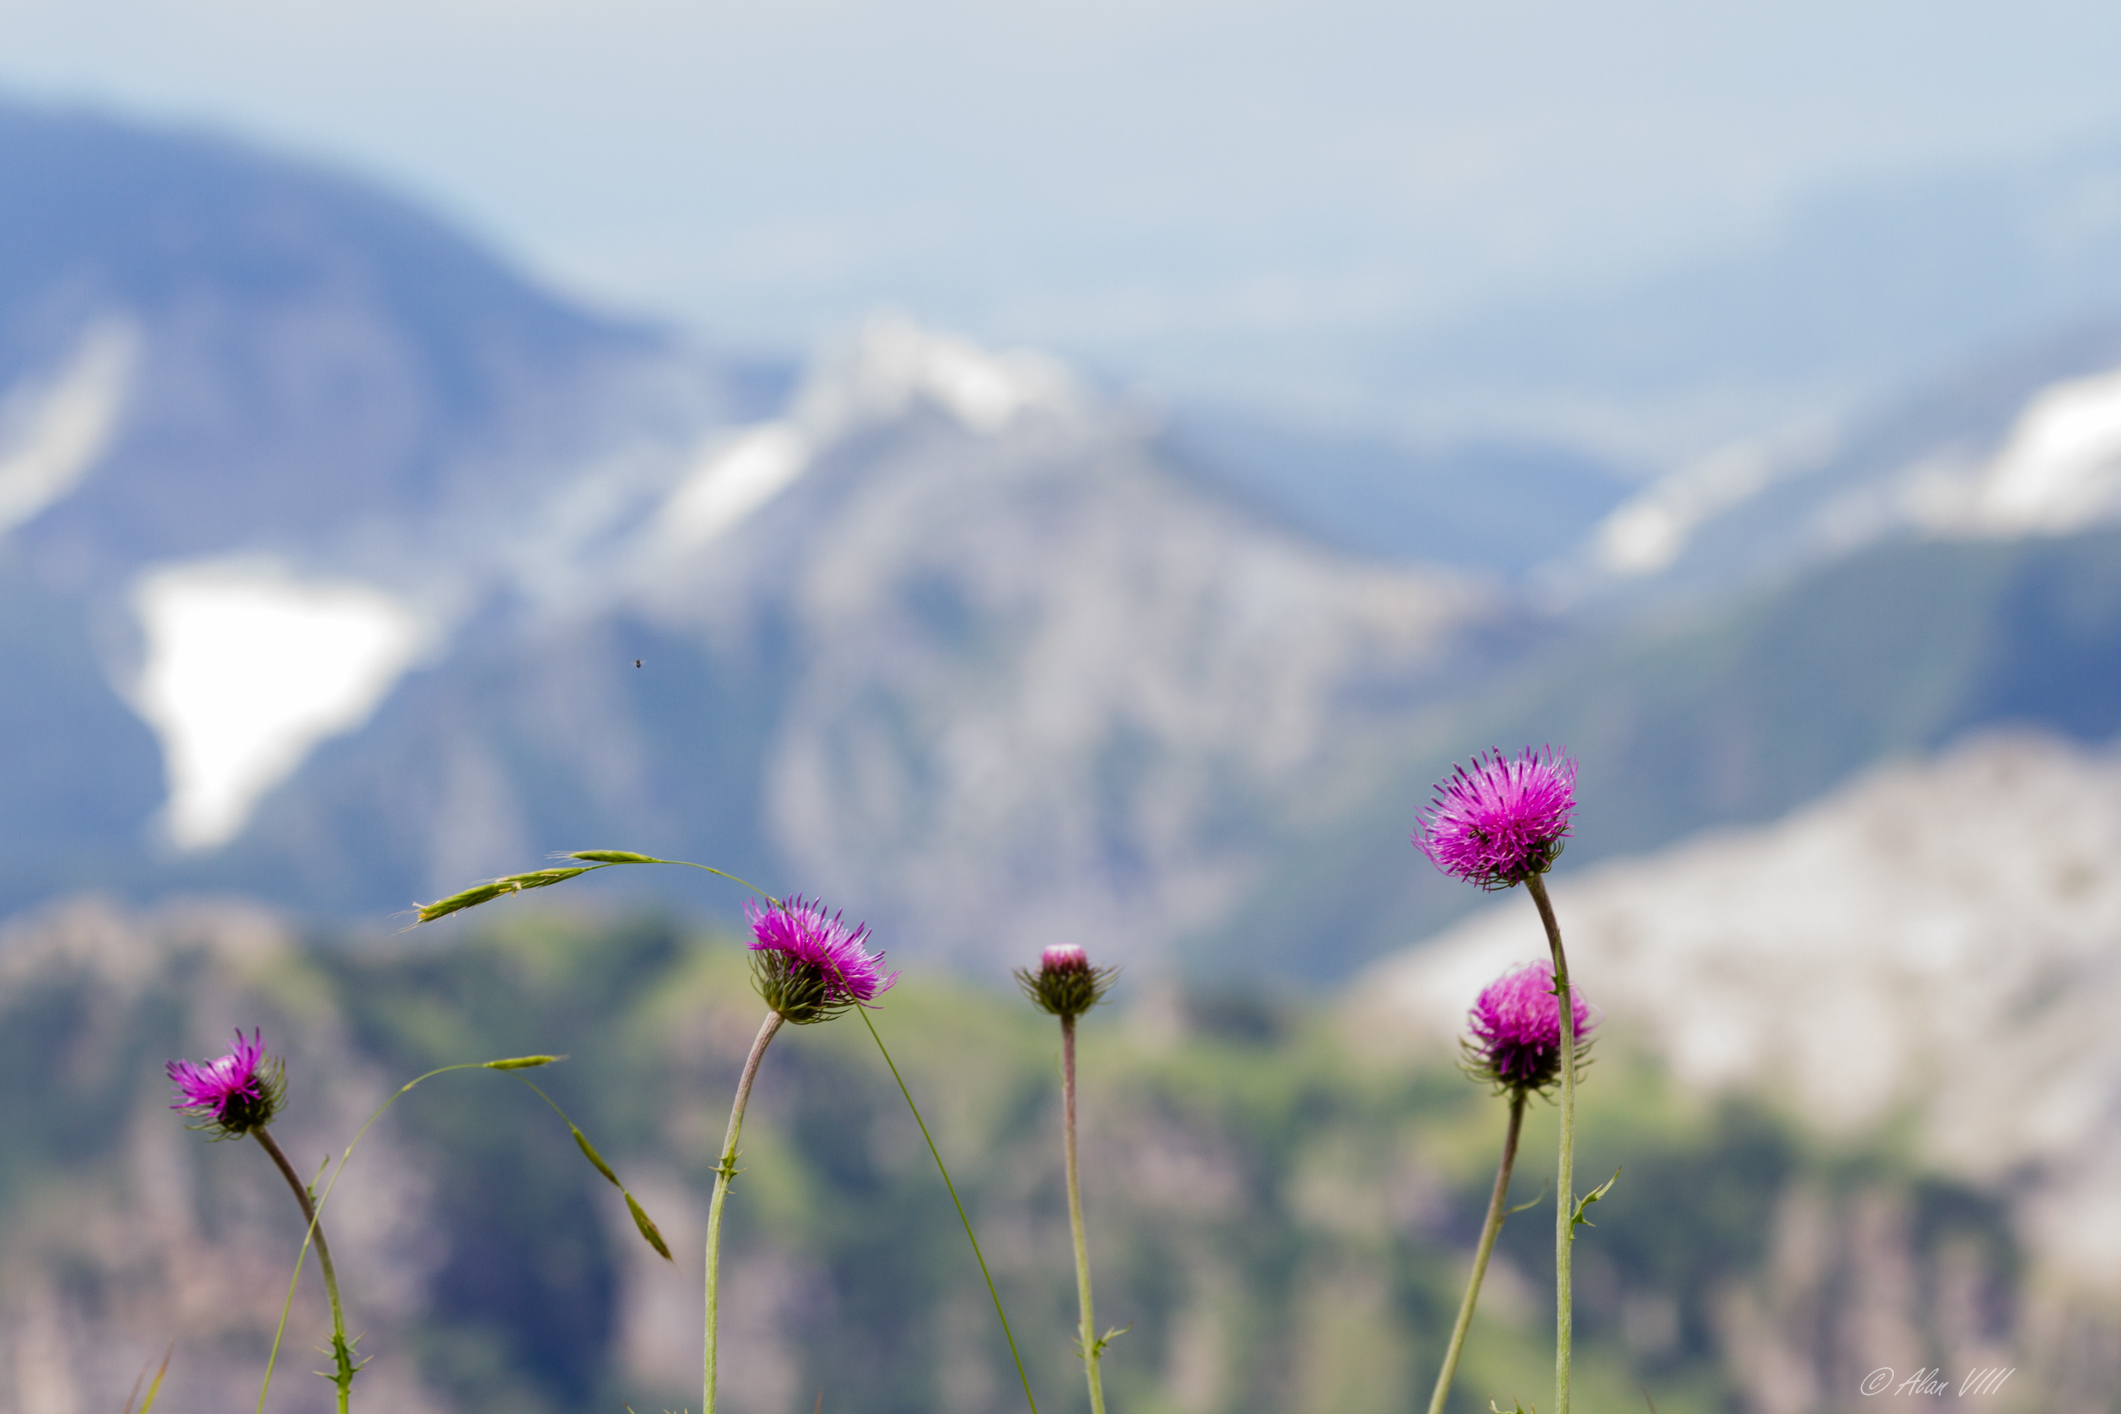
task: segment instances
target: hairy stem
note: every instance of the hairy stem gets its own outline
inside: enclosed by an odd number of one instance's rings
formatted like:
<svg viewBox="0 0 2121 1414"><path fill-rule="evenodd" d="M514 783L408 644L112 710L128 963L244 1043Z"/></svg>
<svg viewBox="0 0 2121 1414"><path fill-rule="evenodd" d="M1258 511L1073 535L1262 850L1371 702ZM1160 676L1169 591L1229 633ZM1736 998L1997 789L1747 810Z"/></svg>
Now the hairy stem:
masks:
<svg viewBox="0 0 2121 1414"><path fill-rule="evenodd" d="M1069 1208L1077 1272L1080 1315L1080 1346L1086 1369L1092 1414L1105 1414L1100 1372L1101 1351L1096 1336L1085 1228L1081 1204L1077 1139L1076 1043L1076 1018L1071 1015L1060 1018L1062 1037L1065 1166Z"/></svg>
<svg viewBox="0 0 2121 1414"><path fill-rule="evenodd" d="M1512 1089L1508 1126L1502 1156L1470 1277L1429 1408L1429 1414L1442 1414L1470 1326L1489 1259L1506 1215L1505 1205L1517 1151L1527 1096L1523 1088Z"/></svg>
<svg viewBox="0 0 2121 1414"><path fill-rule="evenodd" d="M703 1376L703 1414L713 1414L716 1405L719 1234L726 1194L737 1172L735 1165L740 1133L749 1096L764 1053L784 1019L776 1012L769 1011L753 1043L736 1091L710 1206L705 1243L705 1322Z"/></svg>
<svg viewBox="0 0 2121 1414"><path fill-rule="evenodd" d="M1556 1279L1557 1283L1556 1414L1569 1414L1572 1334L1572 1284L1571 1257L1575 1195L1573 1184L1576 1054L1572 991L1561 933L1541 875L1532 874L1526 882L1547 934L1552 958L1561 1036L1561 1107L1557 1188Z"/></svg>
<svg viewBox="0 0 2121 1414"><path fill-rule="evenodd" d="M327 1293L333 1325L335 1371L332 1377L337 1389L337 1408L340 1414L346 1414L354 1371L335 1266L309 1190L267 1129L261 1126L250 1131L273 1160L296 1197L308 1226L308 1236L313 1239Z"/></svg>

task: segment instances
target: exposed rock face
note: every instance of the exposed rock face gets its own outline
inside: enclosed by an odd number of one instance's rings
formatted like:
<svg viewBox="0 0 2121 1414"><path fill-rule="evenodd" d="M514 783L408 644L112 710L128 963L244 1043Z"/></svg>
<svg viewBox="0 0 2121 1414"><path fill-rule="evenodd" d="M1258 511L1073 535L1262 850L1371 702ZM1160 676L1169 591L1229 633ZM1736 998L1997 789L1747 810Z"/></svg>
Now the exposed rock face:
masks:
<svg viewBox="0 0 2121 1414"><path fill-rule="evenodd" d="M847 902L904 954L945 955L992 972L1053 942L1090 938L1116 959L1145 960L1226 913L1284 833L1337 808L1361 783L1369 754L1493 635L1508 638L1521 618L1501 590L1462 574L1364 563L1321 549L1185 482L1156 460L1145 423L1030 354L993 354L906 324L882 320L819 360L782 419L741 429L714 444L569 605L465 644L273 800L230 854L249 878L293 878L356 859L320 896L376 898L380 879L402 880L391 901L524 867L547 850L631 838L656 851L750 868Z"/></svg>
<svg viewBox="0 0 2121 1414"><path fill-rule="evenodd" d="M804 480L729 546L696 555L653 592L660 612L697 621L747 598L787 627L791 676L765 774L764 824L799 875L890 916L906 937L991 966L999 945L1027 957L1046 944L1088 938L1128 958L1211 921L1230 906L1277 812L1324 808L1350 785L1363 743L1394 727L1399 706L1433 684L1464 631L1503 612L1498 596L1457 575L1352 563L1261 523L1184 485L1153 461L1137 420L1078 392L1057 372L886 322L819 367L791 422L812 460Z"/></svg>

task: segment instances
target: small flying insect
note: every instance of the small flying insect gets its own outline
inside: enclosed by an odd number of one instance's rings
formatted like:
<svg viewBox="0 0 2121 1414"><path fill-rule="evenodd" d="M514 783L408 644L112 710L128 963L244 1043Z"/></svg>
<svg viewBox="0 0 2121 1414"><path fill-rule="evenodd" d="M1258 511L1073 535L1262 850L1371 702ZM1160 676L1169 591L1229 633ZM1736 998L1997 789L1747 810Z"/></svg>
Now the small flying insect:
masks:
<svg viewBox="0 0 2121 1414"><path fill-rule="evenodd" d="M642 660L636 659L634 663L635 668L638 669L642 667Z"/></svg>

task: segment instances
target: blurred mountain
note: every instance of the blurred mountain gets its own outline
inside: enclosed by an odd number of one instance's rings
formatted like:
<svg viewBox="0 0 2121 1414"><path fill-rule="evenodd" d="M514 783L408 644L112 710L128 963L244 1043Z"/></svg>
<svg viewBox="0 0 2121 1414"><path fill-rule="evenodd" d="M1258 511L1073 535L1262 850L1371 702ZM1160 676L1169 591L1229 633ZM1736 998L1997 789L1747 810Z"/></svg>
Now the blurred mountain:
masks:
<svg viewBox="0 0 2121 1414"><path fill-rule="evenodd" d="M745 428L677 490L618 565L609 597L542 619L533 632L477 638L412 678L366 729L325 748L263 806L212 877L339 907L378 909L536 863L548 849L624 846L714 858L829 892L913 947L986 966L1064 939L1094 937L1117 957L1137 957L1222 915L1258 861L1264 820L1317 814L1358 786L1359 745L1390 734L1406 708L1537 634L1495 586L1443 571L1346 559L1205 492L1156 461L1147 428L1125 410L1097 402L1044 359L1001 355L884 319L820 360L782 419Z"/></svg>
<svg viewBox="0 0 2121 1414"><path fill-rule="evenodd" d="M275 556L451 602L465 579L520 565L563 489L581 497L587 471L623 482L612 462L681 441L777 395L773 375L687 354L657 331L591 317L536 289L435 218L358 182L216 139L147 131L87 116L0 107L0 198L15 215L0 234L0 377L8 385L0 501L15 553L50 581L75 591L129 579L142 565L249 554ZM580 515L568 535L583 538L599 527Z"/></svg>
<svg viewBox="0 0 2121 1414"><path fill-rule="evenodd" d="M1601 610L1722 593L1795 573L1869 545L1915 538L1973 539L2062 534L2121 521L2121 320L2086 322L1972 362L1910 393L1844 419L1840 428L1739 441L1640 487L1607 513L1581 545L1540 567L1535 575L1557 598Z"/></svg>
<svg viewBox="0 0 2121 1414"><path fill-rule="evenodd" d="M0 108L0 387L0 567L10 673L0 695L6 737L3 898L10 904L75 882L144 887L159 840L195 845L224 839L260 788L293 765L316 736L354 724L409 664L444 648L469 618L501 603L570 593L568 570L684 472L703 434L780 396L784 375L701 355L654 331L587 316L533 288L433 218L350 180L216 139L149 132L87 116Z"/></svg>
<svg viewBox="0 0 2121 1414"><path fill-rule="evenodd" d="M1764 822L1831 791L1875 763L1933 750L1993 724L2032 724L2085 743L2121 733L2121 533L2103 529L2070 536L1896 542L1876 546L1752 594L1627 622L1559 643L1456 697L1405 717L1390 749L1370 758L1370 791L1329 823L1287 833L1283 849L1227 924L1185 942L1183 952L1198 961L1300 970L1318 977L1412 943L1474 907L1477 892L1434 871L1406 842L1432 784L1477 750L1549 742L1571 749L1580 761L1578 831L1559 867L1562 874L1598 858L1656 850L1711 826Z"/></svg>
<svg viewBox="0 0 2121 1414"><path fill-rule="evenodd" d="M8 1087L0 1192L0 1402L22 1414L121 1408L134 1375L176 1345L157 1409L182 1414L251 1406L303 1228L294 1203L255 1144L209 1144L168 1110L163 1058L217 1054L234 1026L258 1026L289 1067L280 1142L304 1169L342 1148L395 1085L439 1066L545 1051L573 1057L533 1076L582 1126L663 1228L677 1261L657 1259L547 1107L506 1075L478 1069L430 1078L367 1131L324 1213L363 1355L355 1406L468 1413L688 1407L699 1381L701 1223L727 1102L758 1015L735 940L690 937L657 923L583 924L512 902L386 949L296 945L288 923L247 909L193 905L138 915L78 902L17 922L0 945L0 1035L31 1084ZM1448 1036L1410 1058L1406 1041L1340 1012L1238 993L1145 993L1133 982L1083 1029L1083 1173L1100 1314L1129 1329L1104 1361L1114 1407L1195 1414L1401 1410L1427 1395L1491 1184L1503 1107L1452 1069ZM2058 1408L2097 1407L2114 1375L2111 1309L2037 1281L2010 1207L1989 1188L1913 1162L1886 1139L1833 1139L1767 1105L1704 1099L1635 1062L1616 1010L1602 1059L1583 1095L1580 1169L1625 1174L1578 1245L1577 1387L1588 1408L1628 1408L1647 1387L1670 1414L1859 1409L1858 1381L1877 1365L2017 1365L2015 1388ZM759 1075L724 1236L722 1400L734 1414L823 1406L856 1414L1021 1409L1015 1372L948 1196L866 1029L849 1020L782 1032ZM1041 1401L1064 1409L1082 1398L1050 1017L913 969L873 1018L953 1168ZM1551 1381L1550 1224L1535 1210L1504 1229L1451 1408L1456 1414L1538 1395ZM324 1410L331 1392L308 1357L328 1332L321 1291L296 1291L272 1407ZM1553 1161L1553 1109L1529 1116L1516 1194L1530 1201Z"/></svg>
<svg viewBox="0 0 2121 1414"><path fill-rule="evenodd" d="M1226 408L1184 407L1167 414L1160 433L1164 454L1178 469L1328 543L1367 556L1440 565L1515 578L1577 552L1642 478L1569 444L1494 437L1424 445L1274 422Z"/></svg>
<svg viewBox="0 0 2121 1414"><path fill-rule="evenodd" d="M829 890L934 950L977 955L1091 934L1124 953L1214 919L1255 863L1261 818L1322 809L1351 787L1348 750L1468 667L1508 657L1538 632L1490 576L1350 560L1165 462L1154 426L1036 355L991 353L887 319L818 357L800 388L558 304L434 221L352 183L209 140L141 133L90 119L11 112L0 173L11 207L41 213L7 248L4 324L16 371L0 473L24 651L54 674L18 702L24 792L10 799L4 900L16 906L59 885L238 887L320 913L380 912L565 848L620 840ZM144 720L162 761L150 780L142 731L113 702ZM81 782L105 783L92 805L68 794Z"/></svg>
<svg viewBox="0 0 2121 1414"><path fill-rule="evenodd" d="M778 888L826 892L908 950L994 972L1048 942L1089 939L1126 962L1334 981L1468 908L1404 844L1429 784L1476 747L1554 740L1583 756L1587 827L1568 862L1660 847L1707 825L1772 819L1883 759L2020 719L2090 740L2121 728L2121 585L2110 522L2121 502L2112 327L2091 326L1880 413L1829 443L1695 469L1634 489L1605 462L1545 444L1472 443L1425 452L1290 431L1227 414L1162 417L1101 394L1035 351L994 352L887 317L818 352L800 374L733 361L566 307L441 225L355 183L217 141L8 109L0 122L0 191L36 217L0 234L0 342L11 383L0 404L0 647L24 669L1 686L0 907L89 886L144 898L172 889L237 889L323 918L382 914L570 848L623 846L713 862ZM681 879L598 883L733 905Z"/></svg>

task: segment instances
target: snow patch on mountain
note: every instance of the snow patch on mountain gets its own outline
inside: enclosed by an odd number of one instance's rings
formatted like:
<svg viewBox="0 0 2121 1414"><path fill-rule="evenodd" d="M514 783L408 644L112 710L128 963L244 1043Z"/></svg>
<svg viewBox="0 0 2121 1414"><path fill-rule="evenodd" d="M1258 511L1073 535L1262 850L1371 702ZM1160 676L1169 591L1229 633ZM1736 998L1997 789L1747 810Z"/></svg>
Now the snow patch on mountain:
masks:
<svg viewBox="0 0 2121 1414"><path fill-rule="evenodd" d="M293 772L318 742L361 725L418 655L428 636L424 622L401 602L366 584L299 580L271 563L238 560L183 564L149 571L135 585L133 601L146 642L146 661L131 694L135 708L160 737L170 791L163 825L170 841L184 851L216 847L237 834L259 797Z"/></svg>
<svg viewBox="0 0 2121 1414"><path fill-rule="evenodd" d="M2030 402L2014 427L2009 440L1983 477L1974 508L1977 526L1993 533L2069 533L2112 517L2121 510L2121 369L2053 385Z"/></svg>
<svg viewBox="0 0 2121 1414"><path fill-rule="evenodd" d="M1607 1015L1603 1045L1649 1048L1686 1084L1704 1089L1759 1088L1813 1121L1848 1132L1913 1118L1918 1142L1929 1159L1977 1181L2009 1185L2024 1232L2045 1260L2087 1282L2121 1286L2121 1044L2121 842L2121 750L2089 751L2039 736L1979 737L1933 760L1891 766L1773 826L1715 834L1654 856L1556 876L1551 885L1576 979ZM1356 990L1358 1021L1433 1047L1450 1044L1478 990L1507 966L1547 955L1532 906L1513 893L1437 939L1376 967Z"/></svg>
<svg viewBox="0 0 2121 1414"><path fill-rule="evenodd" d="M723 441L675 491L662 512L662 538L672 552L683 553L712 542L792 484L804 469L810 453L807 438L790 424L774 422L748 428Z"/></svg>
<svg viewBox="0 0 2121 1414"><path fill-rule="evenodd" d="M795 422L821 439L862 426L897 421L922 404L944 411L972 433L998 434L1020 418L1042 412L1067 414L1082 409L1084 397L1063 363L1034 350L988 351L966 340L924 328L900 315L881 314L868 319L852 337L823 355L794 403Z"/></svg>
<svg viewBox="0 0 2121 1414"><path fill-rule="evenodd" d="M1603 570L1621 577L1651 574L1671 566L1699 524L1746 501L1771 481L1778 467L1774 449L1764 442L1735 443L1650 485L1610 512L1593 533L1592 559Z"/></svg>
<svg viewBox="0 0 2121 1414"><path fill-rule="evenodd" d="M0 536L29 521L73 490L107 448L129 393L140 342L139 332L131 322L111 317L87 328L63 367L46 377L25 380L0 399Z"/></svg>
<svg viewBox="0 0 2121 1414"><path fill-rule="evenodd" d="M783 418L715 435L692 472L671 493L658 518L651 561L660 564L714 542L792 486L824 450L860 431L895 424L924 407L942 412L970 435L1000 436L1021 418L1039 412L1074 416L1088 411L1087 402L1063 364L1028 350L995 352L892 314L879 314L814 360Z"/></svg>
<svg viewBox="0 0 2121 1414"><path fill-rule="evenodd" d="M1146 418L1084 390L1063 367L1038 354L992 351L885 316L818 356L782 417L722 440L664 505L635 565L636 608L737 662L769 639L786 680L764 761L762 821L775 848L823 890L867 900L868 918L989 971L1025 949L1092 935L1116 956L1137 955L1212 921L1241 893L1267 846L1257 826L1273 800L1338 798L1365 743L1401 728L1407 703L1435 690L1464 634L1513 612L1506 595L1469 575L1351 560L1265 522L1163 465Z"/></svg>
<svg viewBox="0 0 2121 1414"><path fill-rule="evenodd" d="M1851 552L1894 537L1989 538L2073 533L2121 520L2121 367L2092 372L2112 357L2075 354L2048 359L2045 381L2011 368L1944 389L1873 428L1819 425L1738 442L1651 482L1608 514L1576 552L1539 572L1565 599L1631 584L1707 587Z"/></svg>

